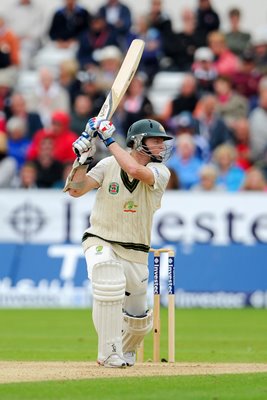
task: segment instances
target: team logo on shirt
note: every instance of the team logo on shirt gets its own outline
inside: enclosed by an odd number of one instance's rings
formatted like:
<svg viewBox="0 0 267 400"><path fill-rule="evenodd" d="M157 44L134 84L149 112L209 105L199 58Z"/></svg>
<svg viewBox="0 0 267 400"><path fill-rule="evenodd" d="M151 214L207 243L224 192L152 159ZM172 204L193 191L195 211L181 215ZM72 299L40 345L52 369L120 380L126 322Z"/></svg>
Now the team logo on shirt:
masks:
<svg viewBox="0 0 267 400"><path fill-rule="evenodd" d="M114 195L118 194L119 190L119 184L116 182L111 182L109 185L109 193L113 195Z"/></svg>
<svg viewBox="0 0 267 400"><path fill-rule="evenodd" d="M126 212L135 213L137 212L136 208L139 206L135 204L134 201L130 200L131 201L127 201L124 205L124 210L122 211Z"/></svg>

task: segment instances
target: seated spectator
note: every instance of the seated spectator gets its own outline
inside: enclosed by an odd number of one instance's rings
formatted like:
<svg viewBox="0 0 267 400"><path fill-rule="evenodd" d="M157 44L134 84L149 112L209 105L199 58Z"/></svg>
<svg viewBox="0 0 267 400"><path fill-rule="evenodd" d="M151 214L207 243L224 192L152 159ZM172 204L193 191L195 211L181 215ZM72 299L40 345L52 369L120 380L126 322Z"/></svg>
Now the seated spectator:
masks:
<svg viewBox="0 0 267 400"><path fill-rule="evenodd" d="M199 132L200 136L205 138L208 141L211 152L219 145L228 142L232 142L232 137L230 129L227 126L216 110L217 102L215 95L204 95L200 100L197 107L196 117L199 124Z"/></svg>
<svg viewBox="0 0 267 400"><path fill-rule="evenodd" d="M17 171L17 167L16 160L12 157L8 155L7 138L5 134L6 133L0 132L0 188L8 188L12 187L12 185L16 177Z"/></svg>
<svg viewBox="0 0 267 400"><path fill-rule="evenodd" d="M226 34L226 40L228 48L234 53L238 56L241 57L245 50L250 47L250 41L251 37L250 33L241 30L240 24L241 22L241 18L242 14L240 9L236 8L231 8L228 13L228 16L230 24L230 30Z"/></svg>
<svg viewBox="0 0 267 400"><path fill-rule="evenodd" d="M65 185L67 178L69 175L72 169L73 165L73 163L66 163L64 164L63 165L63 169L62 174L59 180L54 183L53 186L54 189L63 189Z"/></svg>
<svg viewBox="0 0 267 400"><path fill-rule="evenodd" d="M198 92L202 97L204 94L213 93L214 91L214 81L217 77L217 73L213 65L214 56L210 48L206 47L200 47L195 51L194 56L194 62L191 68L195 77L197 81Z"/></svg>
<svg viewBox="0 0 267 400"><path fill-rule="evenodd" d="M33 162L27 161L22 167L19 173L18 179L14 185L15 188L28 189L36 189L38 188L37 181L37 172L35 164Z"/></svg>
<svg viewBox="0 0 267 400"><path fill-rule="evenodd" d="M218 169L217 184L225 186L226 190L230 192L234 192L238 191L242 187L245 177L245 173L243 169L236 165L236 158L237 156L235 148L229 144L222 144L215 149L213 155L213 160Z"/></svg>
<svg viewBox="0 0 267 400"><path fill-rule="evenodd" d="M257 69L255 60L255 56L251 50L247 50L242 54L241 58L240 69L232 77L233 89L238 93L243 96L247 98L249 102L249 112L257 106L258 96L258 89L259 83L262 77L261 72Z"/></svg>
<svg viewBox="0 0 267 400"><path fill-rule="evenodd" d="M108 46L114 46L119 47L119 45L116 34L107 23L103 15L99 13L92 16L91 22L89 27L84 33L80 35L79 39L77 55L77 59L79 63L81 69L86 70L90 68L90 66L95 64L99 62L94 56L94 51L101 49Z"/></svg>
<svg viewBox="0 0 267 400"><path fill-rule="evenodd" d="M96 116L92 113L93 109L93 106L91 98L86 95L82 94L79 94L76 98L74 103L74 107L71 116L70 129L74 132L79 136L84 130L89 118Z"/></svg>
<svg viewBox="0 0 267 400"><path fill-rule="evenodd" d="M125 49L125 39L129 33L132 25L132 20L130 8L122 2L118 0L106 0L105 4L100 7L98 11L100 15L102 15L107 22L110 27L114 30L118 39L121 50L124 51Z"/></svg>
<svg viewBox="0 0 267 400"><path fill-rule="evenodd" d="M217 171L216 167L212 164L207 164L202 167L199 172L200 179L199 183L193 186L191 190L196 191L208 192L213 191L217 192L224 191L225 189L223 185L217 184Z"/></svg>
<svg viewBox="0 0 267 400"><path fill-rule="evenodd" d="M267 34L265 30L260 29L255 31L254 33L251 42L252 51L253 51L255 58L255 64L257 69L262 75L266 75L267 73Z"/></svg>
<svg viewBox="0 0 267 400"><path fill-rule="evenodd" d="M238 57L228 48L225 37L224 33L217 31L213 31L208 36L208 44L213 53L215 57L213 65L218 75L232 76L239 70L240 66L240 62Z"/></svg>
<svg viewBox="0 0 267 400"><path fill-rule="evenodd" d="M211 0L198 0L198 6L196 12L197 24L196 29L197 27L197 32L202 35L206 38L209 33L213 31L217 31L219 29L220 25L220 18L218 14L213 7L212 4Z"/></svg>
<svg viewBox="0 0 267 400"><path fill-rule="evenodd" d="M130 33L127 38L127 46L131 46L130 45L133 39L140 39L145 42L145 46L140 62L139 66L139 70L143 71L147 75L148 79L147 85L150 86L156 73L160 70L160 60L162 56L162 49L161 36L159 31L149 25L149 20L147 16L141 16L141 15L136 18L135 23L133 29Z"/></svg>
<svg viewBox="0 0 267 400"><path fill-rule="evenodd" d="M6 22L6 18L0 14L0 81L2 82L7 81L13 87L16 81L19 65L20 67L20 45L19 40L15 33L10 29Z"/></svg>
<svg viewBox="0 0 267 400"><path fill-rule="evenodd" d="M195 109L198 102L199 98L197 91L197 83L195 77L191 74L186 74L183 79L180 91L172 100L167 103L164 110L162 114L157 117L163 121L163 123L168 124L170 119L174 116L179 114L183 111L188 111L193 113Z"/></svg>
<svg viewBox="0 0 267 400"><path fill-rule="evenodd" d="M259 95L259 103L257 107L251 112L249 116L250 132L251 157L254 162L262 160L265 158L265 151L267 144L267 88L261 88Z"/></svg>
<svg viewBox="0 0 267 400"><path fill-rule="evenodd" d="M91 100L93 105L93 109L92 113L94 116L97 115L101 108L106 98L106 94L104 90L102 88L98 78L96 72L88 71L79 71L77 75L77 79L79 83L79 93L88 96Z"/></svg>
<svg viewBox="0 0 267 400"><path fill-rule="evenodd" d="M26 125L26 136L29 140L33 139L34 133L43 128L43 125L41 121L40 115L36 112L30 112L27 110L26 101L23 95L18 92L13 92L13 94L11 95L8 108L6 108L6 114L8 119L12 117L17 117L24 120Z"/></svg>
<svg viewBox="0 0 267 400"><path fill-rule="evenodd" d="M95 51L94 56L95 60L99 63L99 68L96 68L94 71L99 88L103 91L109 91L116 77L122 63L123 59L123 54L118 47L114 46L107 46Z"/></svg>
<svg viewBox="0 0 267 400"><path fill-rule="evenodd" d="M39 156L41 141L46 137L50 138L53 142L53 158L61 163L72 162L76 157L72 149L72 143L77 139L77 135L69 129L70 120L69 115L62 111L55 111L52 116L51 126L45 128L37 132L34 137L29 149L27 155L28 160L36 160Z"/></svg>
<svg viewBox="0 0 267 400"><path fill-rule="evenodd" d="M37 158L33 161L36 167L37 174L36 183L39 188L51 188L57 182L62 178L63 167L62 163L54 159L54 140L49 137L43 137L39 145L39 150Z"/></svg>
<svg viewBox="0 0 267 400"><path fill-rule="evenodd" d="M146 118L152 118L154 113L152 104L146 94L145 85L146 77L141 73L137 73L133 79L126 93L123 104L124 116L124 121L123 125L124 127L124 131L127 132L129 126L133 124L135 121Z"/></svg>
<svg viewBox="0 0 267 400"><path fill-rule="evenodd" d="M236 164L245 170L249 169L251 166L251 160L250 137L250 131L249 122L247 118L242 118L235 120L232 126L233 141L233 145L234 145L237 152Z"/></svg>
<svg viewBox="0 0 267 400"><path fill-rule="evenodd" d="M52 17L51 24L49 30L49 35L50 39L56 43L59 48L67 48L71 46L77 42L78 37L82 32L86 31L89 25L90 21L90 16L89 12L85 8L80 5L78 5L76 0L63 0L64 5L60 8L55 11Z"/></svg>
<svg viewBox="0 0 267 400"><path fill-rule="evenodd" d="M12 157L16 160L17 164L17 168L19 171L24 163L25 163L26 159L27 152L31 142L26 136L27 128L25 120L19 117L13 117L8 120L7 124L8 146L8 155Z"/></svg>
<svg viewBox="0 0 267 400"><path fill-rule="evenodd" d="M161 0L151 0L150 3L150 8L147 14L149 21L150 26L156 29L160 32L162 43L163 54L165 54L165 43L166 45L169 38L169 37L172 32L172 22L170 17L163 9L163 1Z"/></svg>
<svg viewBox="0 0 267 400"><path fill-rule="evenodd" d="M226 76L218 76L215 81L214 84L215 93L217 101L217 105L216 107L217 111L221 116L229 127L231 127L234 121L238 118L246 118L248 115L248 100L244 97L235 92L232 88L232 83L230 78Z"/></svg>
<svg viewBox="0 0 267 400"><path fill-rule="evenodd" d="M32 60L42 43L45 30L43 13L40 4L36 5L35 0L20 0L16 1L13 1L10 5L8 4L7 12L9 16L9 23L10 27L17 36L20 42L20 52L21 58L20 67L27 69L32 68Z"/></svg>
<svg viewBox="0 0 267 400"><path fill-rule="evenodd" d="M185 8L182 11L181 19L182 17L182 28L180 31L170 34L168 40L165 44L164 48L165 54L170 59L171 63L170 69L177 71L190 71L194 58L194 54L197 48L205 45L205 37L199 33L196 32L196 20L194 12L190 8Z"/></svg>
<svg viewBox="0 0 267 400"><path fill-rule="evenodd" d="M267 190L267 183L263 173L260 169L254 166L247 170L245 179L243 184L241 188L242 191L262 191L266 192Z"/></svg>
<svg viewBox="0 0 267 400"><path fill-rule="evenodd" d="M55 110L60 109L68 113L70 112L70 100L69 95L66 89L61 86L56 79L56 74L50 69L45 67L39 68L39 79L38 83L31 93L27 96L28 104L28 108L32 111L39 113L43 126L49 126L51 122L51 115Z"/></svg>
<svg viewBox="0 0 267 400"><path fill-rule="evenodd" d="M74 101L79 92L79 83L77 79L77 74L79 69L79 65L76 59L69 59L69 60L65 60L60 63L59 66L59 71L58 82L62 88L63 88L67 91L70 101L71 105L71 109L73 107Z"/></svg>
<svg viewBox="0 0 267 400"><path fill-rule="evenodd" d="M191 135L194 141L196 148L195 154L200 160L207 161L210 159L210 149L209 144L207 140L204 136L200 136L199 131L199 125L197 120L193 117L191 113L187 111L184 111L179 114L171 119L170 126L175 137L177 137L183 134L187 134Z"/></svg>
<svg viewBox="0 0 267 400"><path fill-rule="evenodd" d="M180 183L180 188L184 190L190 189L191 187L199 182L199 178L198 174L201 167L203 163L195 154L196 149L193 137L189 134L182 134L177 137L176 141L176 145L175 152L167 162L167 167L173 170L179 179Z"/></svg>

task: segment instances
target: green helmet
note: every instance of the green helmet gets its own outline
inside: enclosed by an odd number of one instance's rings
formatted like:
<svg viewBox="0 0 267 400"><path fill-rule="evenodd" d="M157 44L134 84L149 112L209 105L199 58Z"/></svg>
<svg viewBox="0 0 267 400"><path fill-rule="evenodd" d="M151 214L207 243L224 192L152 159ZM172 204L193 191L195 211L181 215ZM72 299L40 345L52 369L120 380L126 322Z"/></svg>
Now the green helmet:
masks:
<svg viewBox="0 0 267 400"><path fill-rule="evenodd" d="M140 139L137 141L141 142L144 138L155 137L160 137L164 139L165 140L169 140L173 139L173 137L166 134L166 132L163 126L158 122L154 120L150 119L143 119L133 123L129 128L127 134L126 140L126 144L127 146L132 148L133 147L136 140L134 139Z"/></svg>

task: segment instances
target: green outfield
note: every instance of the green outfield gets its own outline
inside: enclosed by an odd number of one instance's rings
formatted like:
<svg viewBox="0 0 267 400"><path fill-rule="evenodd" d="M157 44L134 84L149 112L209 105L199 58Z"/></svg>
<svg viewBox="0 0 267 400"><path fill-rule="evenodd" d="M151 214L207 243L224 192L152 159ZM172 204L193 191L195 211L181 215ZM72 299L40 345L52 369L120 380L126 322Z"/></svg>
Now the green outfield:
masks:
<svg viewBox="0 0 267 400"><path fill-rule="evenodd" d="M267 373L256 373L254 374L239 374L188 376L121 378L55 381L27 383L0 384L0 399L78 399L159 399L165 395L169 399L220 400L228 399L243 400L267 400ZM227 310L177 309L176 314L176 362L241 363L267 363L267 310L244 309L240 310ZM96 335L91 320L91 310L27 310L0 310L0 361L95 361L97 345ZM161 315L162 323L161 358L167 358L167 310L163 309ZM152 334L145 340L145 360L152 360Z"/></svg>

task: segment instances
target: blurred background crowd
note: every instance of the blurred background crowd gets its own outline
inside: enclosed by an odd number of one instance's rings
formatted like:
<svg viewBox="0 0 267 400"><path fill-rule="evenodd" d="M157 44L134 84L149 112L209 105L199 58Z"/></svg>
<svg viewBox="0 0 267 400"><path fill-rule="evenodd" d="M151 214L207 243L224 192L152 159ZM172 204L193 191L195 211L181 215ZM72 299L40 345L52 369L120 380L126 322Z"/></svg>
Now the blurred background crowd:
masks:
<svg viewBox="0 0 267 400"><path fill-rule="evenodd" d="M127 130L132 123L142 118L151 118L159 120L174 138L174 150L167 164L171 171L169 190L214 191L267 191L267 26L252 33L242 29L242 8L232 7L228 13L229 31L222 30L222 19L211 0L195 0L195 6L183 8L181 12L181 26L174 27L172 16L165 12L163 0L148 0L147 13L138 16L121 0L104 0L96 12L80 4L78 0L62 0L61 8L55 9L49 21L44 21L42 10L33 0L9 1L5 11L0 14L0 188L62 188L75 157L71 145L82 132L88 119L96 115L100 109L119 69L126 51L134 37L145 40L145 50L137 73L113 118L117 130L116 139L124 148ZM108 154L99 140L94 163Z"/></svg>

